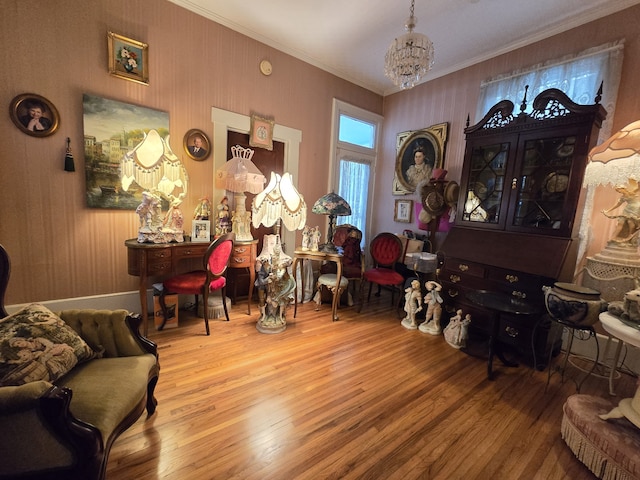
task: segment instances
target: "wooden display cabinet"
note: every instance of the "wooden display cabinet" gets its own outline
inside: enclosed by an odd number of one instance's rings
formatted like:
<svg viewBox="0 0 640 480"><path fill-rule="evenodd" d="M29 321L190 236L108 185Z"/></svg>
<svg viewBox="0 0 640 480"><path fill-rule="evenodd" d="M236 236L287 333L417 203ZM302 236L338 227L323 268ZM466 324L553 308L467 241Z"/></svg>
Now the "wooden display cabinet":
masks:
<svg viewBox="0 0 640 480"><path fill-rule="evenodd" d="M551 285L558 280L572 282L578 243L577 236L582 199L582 183L589 150L596 144L597 133L606 114L600 103L600 91L593 105L577 105L558 89L550 89L539 94L533 101L533 111L526 114L526 96L522 103L520 114L514 114L514 103L505 100L493 106L480 122L465 129L466 147L455 226L448 234L441 248L445 258L440 276L446 310L451 314L460 308L466 313L471 313L470 340L489 335L491 313L468 301L464 294L472 290L501 291L524 301L544 305L542 285ZM535 356L537 364L546 359L550 348L557 349L559 345L551 345L550 322L538 315L505 316L501 316L498 340L529 359Z"/></svg>

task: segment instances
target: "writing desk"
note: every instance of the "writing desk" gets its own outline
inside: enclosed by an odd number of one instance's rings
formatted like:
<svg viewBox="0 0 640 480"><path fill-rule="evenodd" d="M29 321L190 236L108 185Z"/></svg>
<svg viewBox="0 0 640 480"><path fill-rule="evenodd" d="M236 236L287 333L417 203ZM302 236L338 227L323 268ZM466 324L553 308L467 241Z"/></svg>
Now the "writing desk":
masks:
<svg viewBox="0 0 640 480"><path fill-rule="evenodd" d="M338 253L327 253L319 251L315 251L295 249L293 259L293 274L296 285L294 295L294 319L297 314L297 299L298 295L297 266L298 262L301 261L301 272L303 269L305 260L326 261L331 261L337 263L336 282L336 286L340 285L342 273L342 254ZM337 313L337 309L340 297L339 288L333 289L332 308L332 321L338 320ZM301 285L302 292L304 292L304 274L302 274Z"/></svg>
<svg viewBox="0 0 640 480"><path fill-rule="evenodd" d="M202 260L211 242L191 242L156 244L148 243L139 243L136 238L124 241L128 251L128 274L139 277L139 290L144 336L148 335L148 310L147 293L149 277L167 277L179 274L182 261L190 259L197 259ZM258 240L243 242L234 242L234 247L228 267L234 269L249 268L250 280L248 296L248 314L250 314L251 300L255 277L255 263ZM197 267L202 269L202 263ZM209 308L206 304L202 308Z"/></svg>

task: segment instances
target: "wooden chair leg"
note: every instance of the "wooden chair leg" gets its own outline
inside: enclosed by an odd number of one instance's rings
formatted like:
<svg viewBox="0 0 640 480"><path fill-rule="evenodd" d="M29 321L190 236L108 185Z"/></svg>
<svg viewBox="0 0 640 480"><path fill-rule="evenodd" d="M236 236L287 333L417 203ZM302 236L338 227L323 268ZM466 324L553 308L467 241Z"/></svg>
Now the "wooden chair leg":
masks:
<svg viewBox="0 0 640 480"><path fill-rule="evenodd" d="M209 306L208 298L209 294L208 287L207 285L203 290L203 313L206 330L206 335L208 336L210 335L210 331L208 317L208 304Z"/></svg>
<svg viewBox="0 0 640 480"><path fill-rule="evenodd" d="M157 330L162 330L164 327L168 318L169 313L166 305L165 296L165 289L163 289L160 293L159 298L158 298L160 306L163 316L162 320L160 324L157 328Z"/></svg>
<svg viewBox="0 0 640 480"><path fill-rule="evenodd" d="M226 287L222 287L220 290L222 297L223 307L225 315L226 321L230 321L227 307L226 300Z"/></svg>

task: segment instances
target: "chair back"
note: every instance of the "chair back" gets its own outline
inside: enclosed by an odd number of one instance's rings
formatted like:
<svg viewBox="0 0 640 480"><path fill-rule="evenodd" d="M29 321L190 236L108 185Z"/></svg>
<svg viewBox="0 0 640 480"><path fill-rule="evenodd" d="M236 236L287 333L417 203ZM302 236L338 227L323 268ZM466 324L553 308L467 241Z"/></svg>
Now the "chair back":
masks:
<svg viewBox="0 0 640 480"><path fill-rule="evenodd" d="M8 284L10 273L10 261L8 253L4 247L0 243L0 319L5 317L9 315L5 309L4 297Z"/></svg>
<svg viewBox="0 0 640 480"><path fill-rule="evenodd" d="M210 244L204 258L205 268L208 274L213 278L222 276L226 271L232 254L235 235L234 233L229 233L219 237Z"/></svg>
<svg viewBox="0 0 640 480"><path fill-rule="evenodd" d="M379 267L394 268L395 264L400 261L403 254L403 245L400 239L393 233L384 232L377 235L371 242L369 248L370 254L374 263L374 266Z"/></svg>
<svg viewBox="0 0 640 480"><path fill-rule="evenodd" d="M337 227L333 239L334 246L335 245L343 248L343 266L350 267L357 267L359 268L362 262L362 252L361 248L362 232L355 226L347 224L342 224Z"/></svg>

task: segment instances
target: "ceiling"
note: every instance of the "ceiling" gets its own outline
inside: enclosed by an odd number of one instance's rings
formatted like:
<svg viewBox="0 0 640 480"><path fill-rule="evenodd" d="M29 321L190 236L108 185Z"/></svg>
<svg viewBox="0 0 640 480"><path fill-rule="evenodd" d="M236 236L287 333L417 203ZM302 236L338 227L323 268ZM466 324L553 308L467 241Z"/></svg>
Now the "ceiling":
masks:
<svg viewBox="0 0 640 480"><path fill-rule="evenodd" d="M382 95L393 93L399 90L384 76L384 56L389 45L394 38L404 33L404 25L409 15L410 1L369 0L169 0L178 5L331 73ZM424 80L433 79L594 20L639 3L639 0L418 0L414 8L417 21L415 31L430 36L435 48L435 64Z"/></svg>

